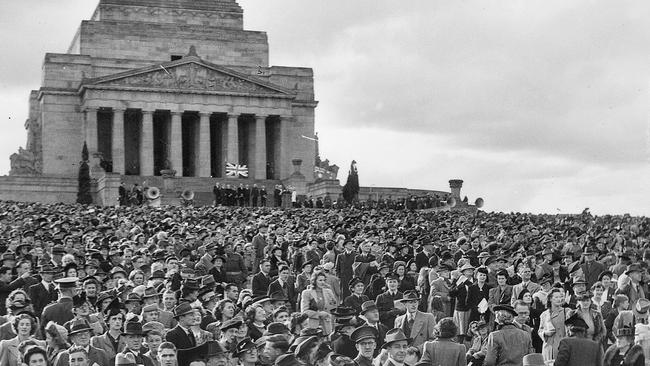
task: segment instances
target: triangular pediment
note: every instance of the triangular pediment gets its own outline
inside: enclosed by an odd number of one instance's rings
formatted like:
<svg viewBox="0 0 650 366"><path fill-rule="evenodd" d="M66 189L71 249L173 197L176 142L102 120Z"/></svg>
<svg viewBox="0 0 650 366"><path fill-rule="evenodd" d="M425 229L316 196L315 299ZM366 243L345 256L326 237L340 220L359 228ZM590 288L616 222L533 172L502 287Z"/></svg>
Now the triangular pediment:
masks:
<svg viewBox="0 0 650 366"><path fill-rule="evenodd" d="M82 87L95 89L108 88L143 89L174 91L180 91L246 94L290 97L295 94L283 88L221 66L208 63L196 57L190 57L184 59L155 65L94 79L87 79L82 83Z"/></svg>

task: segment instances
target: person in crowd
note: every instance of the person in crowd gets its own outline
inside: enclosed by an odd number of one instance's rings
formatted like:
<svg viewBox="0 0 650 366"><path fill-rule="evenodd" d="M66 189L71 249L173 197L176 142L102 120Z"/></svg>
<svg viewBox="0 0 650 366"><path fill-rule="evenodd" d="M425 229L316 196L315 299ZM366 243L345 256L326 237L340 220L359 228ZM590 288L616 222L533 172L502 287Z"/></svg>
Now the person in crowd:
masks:
<svg viewBox="0 0 650 366"><path fill-rule="evenodd" d="M345 306L354 309L358 313L362 312L361 311L362 304L370 300L367 296L363 294L365 289L365 285L362 280L358 277L354 277L349 284L350 289L352 293L344 299L343 304Z"/></svg>
<svg viewBox="0 0 650 366"><path fill-rule="evenodd" d="M570 314L566 314L569 310L564 306L565 295L563 289L554 288L550 293L548 297L547 309L540 316L540 324L538 332L539 336L543 341L542 352L545 361L554 360L557 355L560 340L566 337L566 329L564 323Z"/></svg>
<svg viewBox="0 0 650 366"><path fill-rule="evenodd" d="M405 314L398 316L395 320L394 328L399 328L403 330L406 335L408 335L411 340L409 345L420 348L426 341L435 337L435 331L436 321L433 315L429 313L425 313L418 310L419 296L416 291L407 291L399 301L403 304L406 310Z"/></svg>
<svg viewBox="0 0 650 366"><path fill-rule="evenodd" d="M375 301L380 317L381 323L389 329L393 329L395 320L397 316L405 313L405 309L401 306L398 307L399 302L403 297L403 293L398 291L399 279L395 273L388 273L385 278L387 288L385 292L379 295Z"/></svg>
<svg viewBox="0 0 650 366"><path fill-rule="evenodd" d="M73 347L78 347L85 350L90 365L96 364L97 366L110 365L111 361L104 350L91 346L91 339L92 329L86 320L80 319L73 322L70 326L69 337ZM69 366L70 354L70 350L65 350L59 354L54 365L57 366Z"/></svg>
<svg viewBox="0 0 650 366"><path fill-rule="evenodd" d="M372 366L375 353L378 345L377 342L379 338L379 331L374 327L369 325L365 325L355 329L351 334L350 338L355 344L356 349L358 353L357 357L353 360L360 366Z"/></svg>
<svg viewBox="0 0 650 366"><path fill-rule="evenodd" d="M591 294L587 292L578 297L578 301L576 311L588 325L586 329L586 338L598 342L603 342L606 335L606 329L602 315L595 305L592 304L592 298Z"/></svg>
<svg viewBox="0 0 650 366"><path fill-rule="evenodd" d="M453 286L450 290L449 295L455 299L455 308L453 315L454 320L459 326L459 336L464 337L467 333L470 320L470 316L472 307L469 301L469 289L473 283L474 272L475 268L470 263L466 263L459 269L460 275Z"/></svg>
<svg viewBox="0 0 650 366"><path fill-rule="evenodd" d="M302 292L300 306L301 311L309 316L311 326L316 327L321 326L327 334L331 333L333 325L332 319L330 311L337 307L338 301L332 291L325 286L326 276L322 273L316 272L311 276L310 286Z"/></svg>
<svg viewBox="0 0 650 366"><path fill-rule="evenodd" d="M53 365L59 354L69 348L70 346L68 342L68 330L64 327L53 322L49 322L45 328L46 338L46 342L47 360L49 364Z"/></svg>
<svg viewBox="0 0 650 366"><path fill-rule="evenodd" d="M584 320L580 312L576 312L564 322L567 327L568 337L561 340L558 349L558 353L554 361L554 366L569 366L592 365L599 366L603 364L603 353L601 345L587 337L586 332L589 326Z"/></svg>
<svg viewBox="0 0 650 366"><path fill-rule="evenodd" d="M483 364L486 366L505 365L517 365L523 360L523 356L534 352L530 334L514 326L512 323L517 314L511 306L507 305L494 306L496 323L501 327L497 330L489 334L487 342L485 359Z"/></svg>
<svg viewBox="0 0 650 366"><path fill-rule="evenodd" d="M39 347L33 347L26 352L22 360L26 365L31 366L47 366L51 365L47 358L47 354L45 350Z"/></svg>
<svg viewBox="0 0 650 366"><path fill-rule="evenodd" d="M467 364L466 353L466 349L464 345L454 342L454 338L458 335L458 327L452 318L442 318L435 326L437 330L437 339L432 341L428 341L424 343L421 361L431 365L465 366Z"/></svg>
<svg viewBox="0 0 650 366"><path fill-rule="evenodd" d="M605 353L603 365L606 366L644 366L645 362L644 353L642 347L634 342L634 336L635 332L634 328L634 324L628 322L618 326L615 334L616 342L610 346Z"/></svg>
<svg viewBox="0 0 650 366"><path fill-rule="evenodd" d="M44 341L35 339L34 335L38 328L35 318L28 314L19 314L13 320L12 325L17 335L12 339L0 341L0 365L7 366L21 366L22 355L19 349L20 345L26 342L31 341L35 342L38 347L45 349L46 345Z"/></svg>
<svg viewBox="0 0 650 366"><path fill-rule="evenodd" d="M612 310L608 314L604 320L606 331L606 337L608 343L614 343L616 340L613 333L613 329L614 323L616 319L620 313L629 309L629 300L626 295L619 294L615 296Z"/></svg>

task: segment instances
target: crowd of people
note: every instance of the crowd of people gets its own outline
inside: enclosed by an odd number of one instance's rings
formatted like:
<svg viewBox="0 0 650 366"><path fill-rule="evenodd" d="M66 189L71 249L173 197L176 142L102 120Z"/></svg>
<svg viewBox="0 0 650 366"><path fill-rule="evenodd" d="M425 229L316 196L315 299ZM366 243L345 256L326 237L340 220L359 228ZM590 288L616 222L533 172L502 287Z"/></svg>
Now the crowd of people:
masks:
<svg viewBox="0 0 650 366"><path fill-rule="evenodd" d="M650 220L646 217L574 215L543 215L448 211L325 209L277 209L262 207L189 206L156 208L143 206L102 207L62 204L0 202L0 304L0 366L61 366L143 365L148 366L241 366L266 365L290 366L555 365L650 365L650 296L648 269L650 254Z"/></svg>

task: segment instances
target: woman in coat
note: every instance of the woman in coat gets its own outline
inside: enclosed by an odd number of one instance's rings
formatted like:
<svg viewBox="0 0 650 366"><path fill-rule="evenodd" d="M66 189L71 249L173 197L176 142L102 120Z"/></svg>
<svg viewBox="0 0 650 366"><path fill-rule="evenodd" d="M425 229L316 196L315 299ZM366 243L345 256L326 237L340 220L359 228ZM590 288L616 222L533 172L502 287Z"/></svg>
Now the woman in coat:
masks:
<svg viewBox="0 0 650 366"><path fill-rule="evenodd" d="M540 316L540 325L538 333L543 342L542 349L542 353L545 363L556 358L560 340L566 337L565 321L568 317L566 308L563 307L565 297L563 289L553 288L549 294L547 308Z"/></svg>
<svg viewBox="0 0 650 366"><path fill-rule="evenodd" d="M45 330L47 347L46 351L47 353L47 358L51 365L53 365L59 354L69 348L69 345L67 340L68 336L68 331L62 326L51 321L46 325Z"/></svg>
<svg viewBox="0 0 650 366"><path fill-rule="evenodd" d="M19 350L19 346L22 342L29 341L33 341L40 347L44 349L46 348L45 342L40 340L36 340L33 336L37 329L37 324L34 319L30 315L23 313L14 318L12 325L17 336L9 340L0 341L0 365L5 366L18 366L22 365L22 356Z"/></svg>
<svg viewBox="0 0 650 366"><path fill-rule="evenodd" d="M337 307L338 302L332 290L326 287L326 275L321 272L316 272L312 275L309 287L301 293L300 310L309 316L310 320L310 327L317 328L319 325L323 327L325 334L331 334L333 327L332 318L330 311Z"/></svg>
<svg viewBox="0 0 650 366"><path fill-rule="evenodd" d="M402 261L396 261L393 266L393 271L397 274L399 278L399 282L398 291L403 293L407 291L414 290L416 285L415 279L411 276L407 274L406 263Z"/></svg>
<svg viewBox="0 0 650 366"><path fill-rule="evenodd" d="M629 324L617 329L616 336L616 343L611 345L607 350L604 357L604 366L645 366L645 360L642 346L634 344L635 336L635 330L634 325Z"/></svg>
<svg viewBox="0 0 650 366"><path fill-rule="evenodd" d="M591 300L591 295L587 292L577 298L576 310L587 324L589 327L586 333L586 337L598 343L602 343L605 339L606 335L606 329L602 315L592 303Z"/></svg>
<svg viewBox="0 0 650 366"><path fill-rule="evenodd" d="M437 339L433 341L428 341L423 344L423 353L420 362L425 362L430 365L461 366L466 366L467 362L466 357L466 348L464 345L457 343L452 340L458 335L458 328L452 318L448 317L440 320L436 326L439 335Z"/></svg>

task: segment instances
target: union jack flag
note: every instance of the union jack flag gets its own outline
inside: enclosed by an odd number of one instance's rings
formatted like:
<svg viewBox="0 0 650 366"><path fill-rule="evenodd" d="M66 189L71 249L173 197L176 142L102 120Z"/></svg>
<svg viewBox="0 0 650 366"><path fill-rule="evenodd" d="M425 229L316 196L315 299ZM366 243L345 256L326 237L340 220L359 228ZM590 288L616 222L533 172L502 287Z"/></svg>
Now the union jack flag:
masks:
<svg viewBox="0 0 650 366"><path fill-rule="evenodd" d="M234 177L237 178L240 176L244 177L248 177L248 169L246 165L242 165L230 163L226 163L226 175L230 177Z"/></svg>

